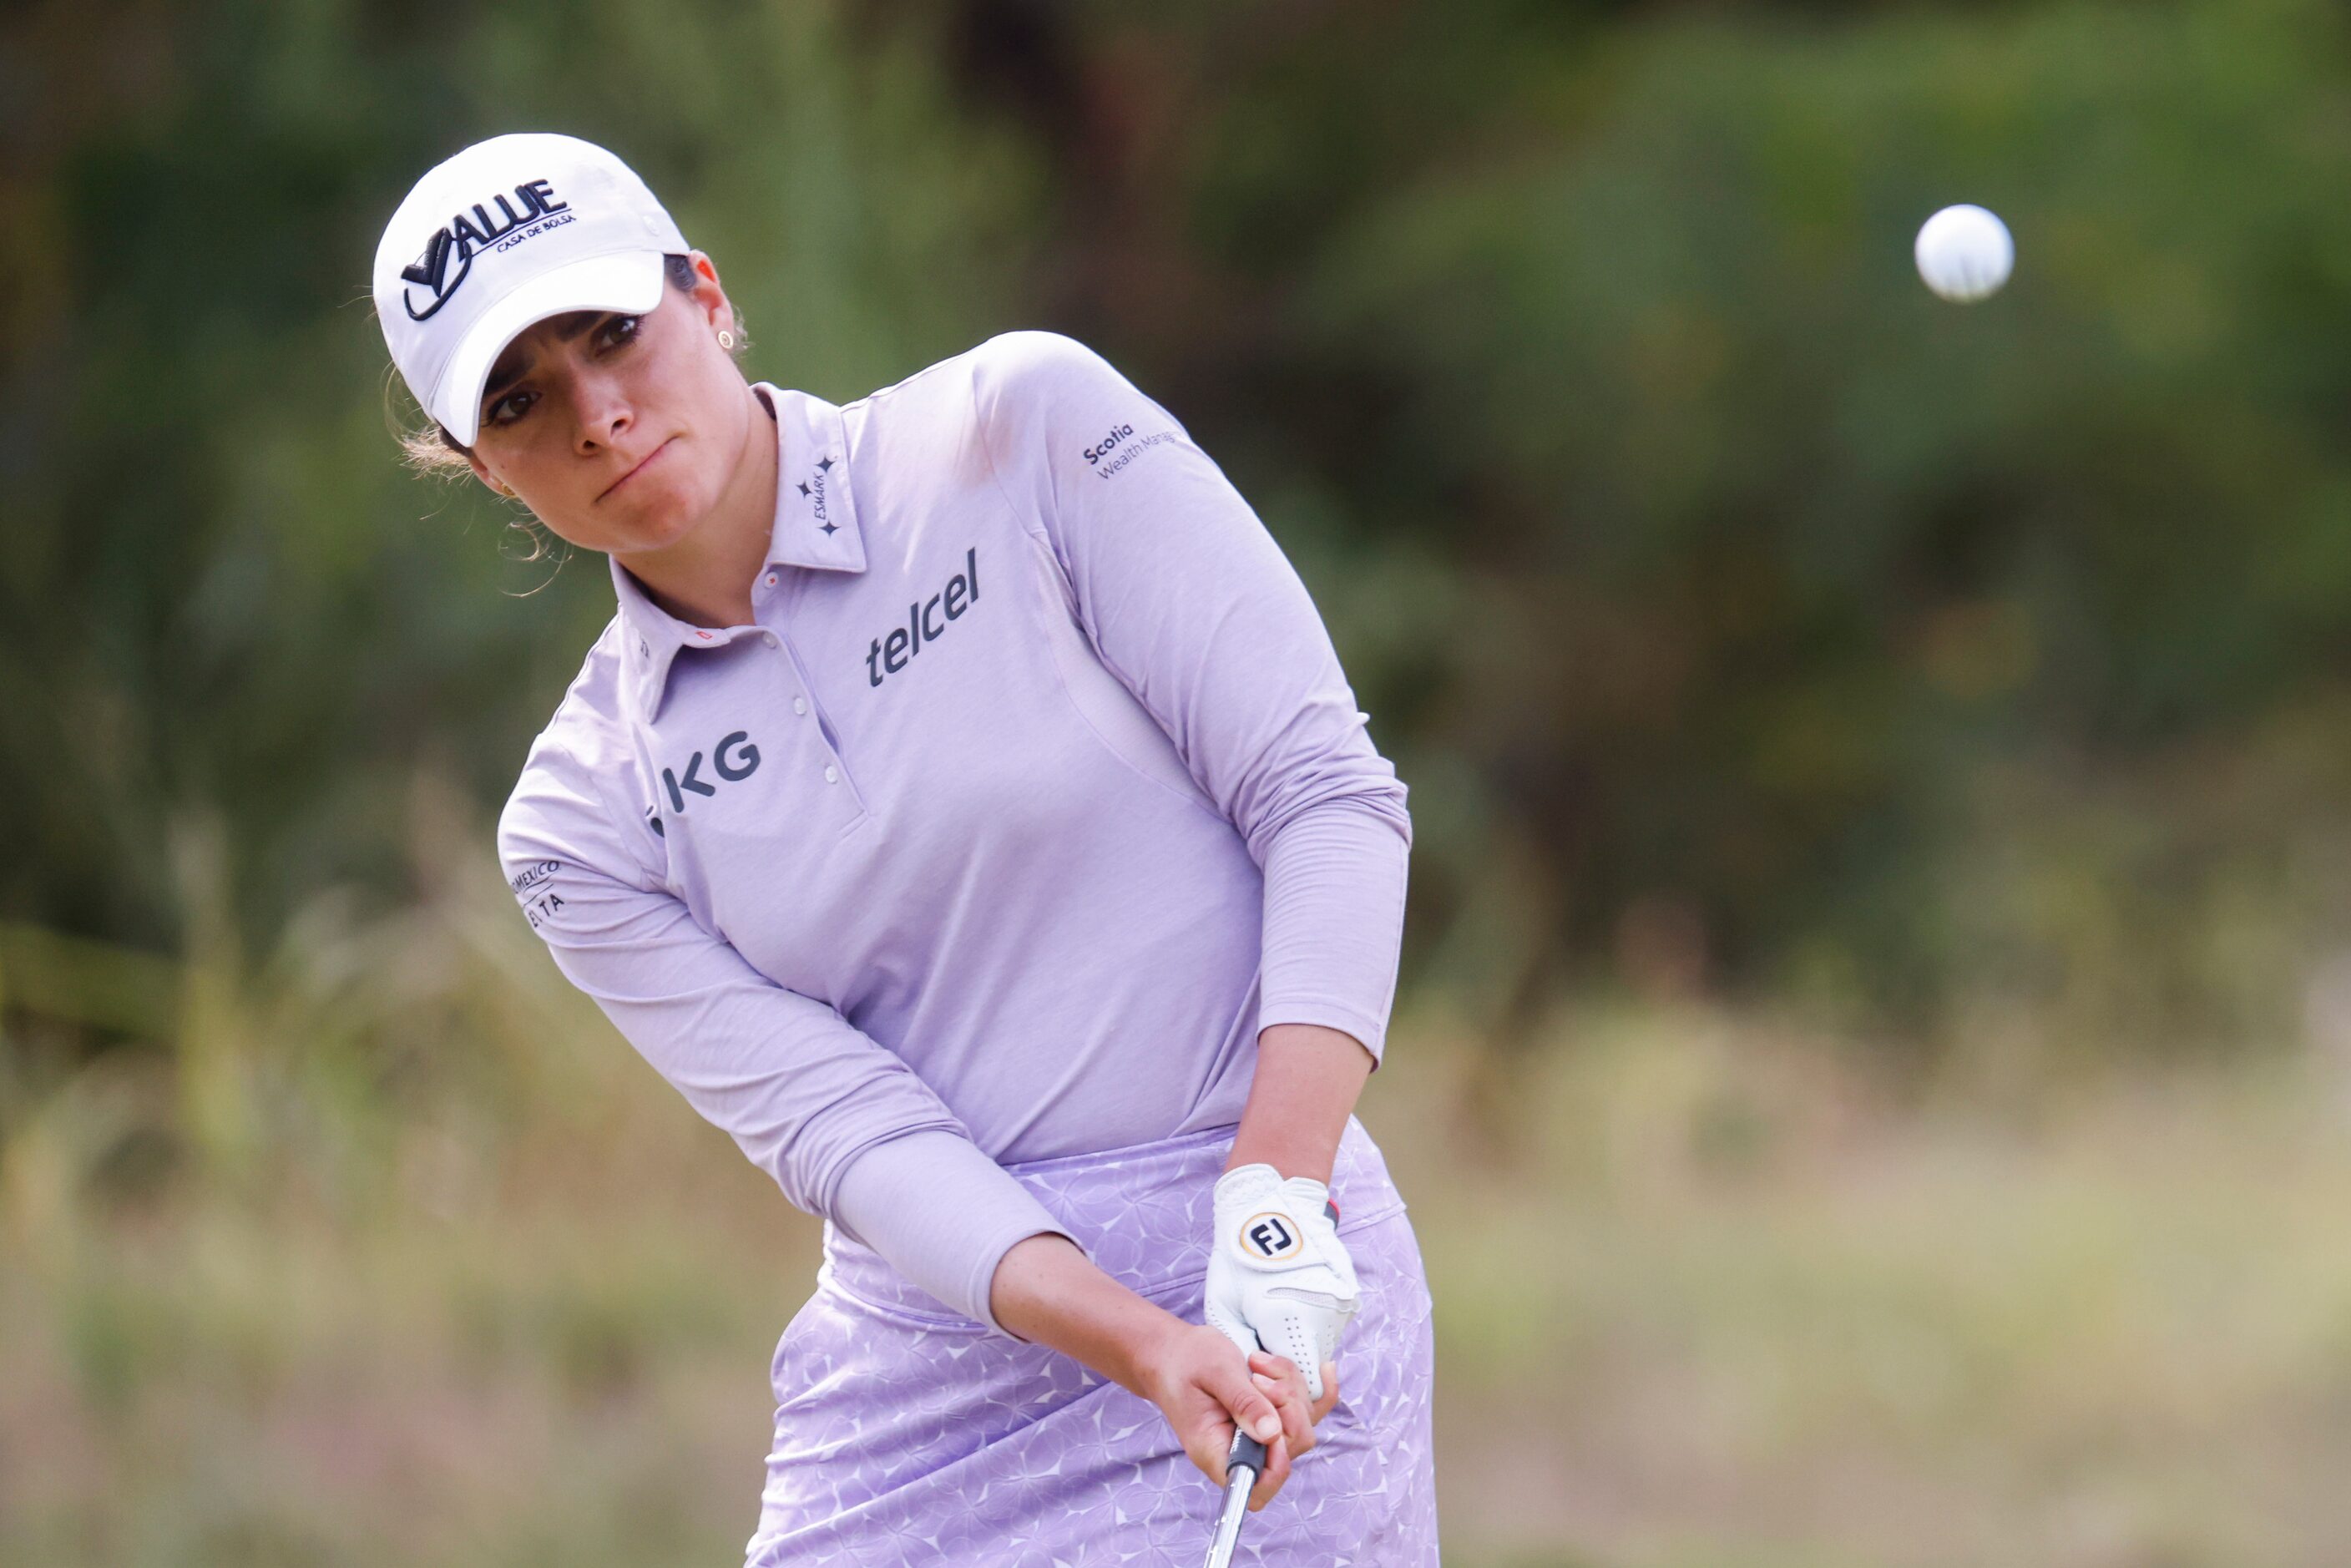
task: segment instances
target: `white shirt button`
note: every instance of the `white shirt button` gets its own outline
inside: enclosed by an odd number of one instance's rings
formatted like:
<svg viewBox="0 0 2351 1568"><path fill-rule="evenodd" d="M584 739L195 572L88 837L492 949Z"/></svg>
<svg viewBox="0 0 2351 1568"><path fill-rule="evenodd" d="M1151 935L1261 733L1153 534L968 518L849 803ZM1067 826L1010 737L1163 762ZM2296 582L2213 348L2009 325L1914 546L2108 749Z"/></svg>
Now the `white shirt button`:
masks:
<svg viewBox="0 0 2351 1568"><path fill-rule="evenodd" d="M805 715L808 708L805 697L796 696L793 700L793 709L796 715Z"/></svg>
<svg viewBox="0 0 2351 1568"><path fill-rule="evenodd" d="M825 777L828 783L834 783L838 781L838 771L835 767L828 765L825 770Z"/></svg>
<svg viewBox="0 0 2351 1568"><path fill-rule="evenodd" d="M763 633L763 639L767 645L773 647L778 645L778 640L773 632Z"/></svg>

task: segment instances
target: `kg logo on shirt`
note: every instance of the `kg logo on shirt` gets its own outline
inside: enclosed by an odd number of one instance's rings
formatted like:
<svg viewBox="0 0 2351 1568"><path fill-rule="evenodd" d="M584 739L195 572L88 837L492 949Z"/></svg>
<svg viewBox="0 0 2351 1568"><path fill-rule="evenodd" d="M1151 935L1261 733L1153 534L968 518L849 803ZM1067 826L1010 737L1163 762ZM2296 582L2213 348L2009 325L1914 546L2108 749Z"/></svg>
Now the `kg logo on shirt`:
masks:
<svg viewBox="0 0 2351 1568"><path fill-rule="evenodd" d="M738 730L723 737L708 755L712 769L721 782L740 782L758 769L761 754L746 731ZM706 754L698 749L692 753L682 774L670 767L662 768L662 782L674 813L683 815L687 810L686 795L715 797L718 787L700 775ZM667 832L656 809L649 809L646 815L655 835L665 837Z"/></svg>

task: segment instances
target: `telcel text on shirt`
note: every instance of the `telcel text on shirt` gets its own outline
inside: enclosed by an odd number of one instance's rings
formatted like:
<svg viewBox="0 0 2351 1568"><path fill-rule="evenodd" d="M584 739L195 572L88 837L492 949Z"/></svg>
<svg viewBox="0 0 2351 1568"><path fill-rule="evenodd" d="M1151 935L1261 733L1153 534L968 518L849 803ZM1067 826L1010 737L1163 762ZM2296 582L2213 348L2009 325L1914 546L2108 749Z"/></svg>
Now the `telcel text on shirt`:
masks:
<svg viewBox="0 0 2351 1568"><path fill-rule="evenodd" d="M1379 1057L1394 996L1412 837L1404 784L1371 742L1321 617L1298 575L1245 500L1174 418L1092 350L1053 332L1010 331L846 406L761 382L782 459L770 552L753 587L754 624L705 629L668 616L614 560L618 611L532 749L498 825L509 883L565 976L596 1000L632 1045L797 1204L860 1239L945 1304L994 1328L987 1290L1004 1250L1060 1225L999 1163L1113 1150L1238 1122L1265 1027L1292 1021L1343 1030Z"/></svg>

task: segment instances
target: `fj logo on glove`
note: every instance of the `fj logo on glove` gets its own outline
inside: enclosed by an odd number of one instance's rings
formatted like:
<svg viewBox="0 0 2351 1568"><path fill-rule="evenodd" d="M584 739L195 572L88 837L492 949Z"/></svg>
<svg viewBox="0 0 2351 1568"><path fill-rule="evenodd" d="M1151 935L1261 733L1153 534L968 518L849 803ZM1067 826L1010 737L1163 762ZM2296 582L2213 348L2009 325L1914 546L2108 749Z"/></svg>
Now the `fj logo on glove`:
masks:
<svg viewBox="0 0 2351 1568"><path fill-rule="evenodd" d="M1261 1260L1272 1261L1287 1258L1301 1249L1302 1240L1288 1218L1279 1213L1266 1212L1253 1217L1243 1225L1240 1234L1243 1249Z"/></svg>

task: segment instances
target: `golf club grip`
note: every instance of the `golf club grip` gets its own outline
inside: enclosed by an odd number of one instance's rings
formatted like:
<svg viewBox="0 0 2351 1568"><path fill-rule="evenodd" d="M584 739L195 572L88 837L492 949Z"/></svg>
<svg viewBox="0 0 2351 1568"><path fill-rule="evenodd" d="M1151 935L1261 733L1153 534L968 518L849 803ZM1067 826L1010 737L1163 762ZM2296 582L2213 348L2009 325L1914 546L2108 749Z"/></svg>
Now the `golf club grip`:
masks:
<svg viewBox="0 0 2351 1568"><path fill-rule="evenodd" d="M1237 1427L1234 1442L1228 1456L1228 1476L1233 1466L1246 1466L1258 1477L1264 1476L1267 1461L1266 1444Z"/></svg>

